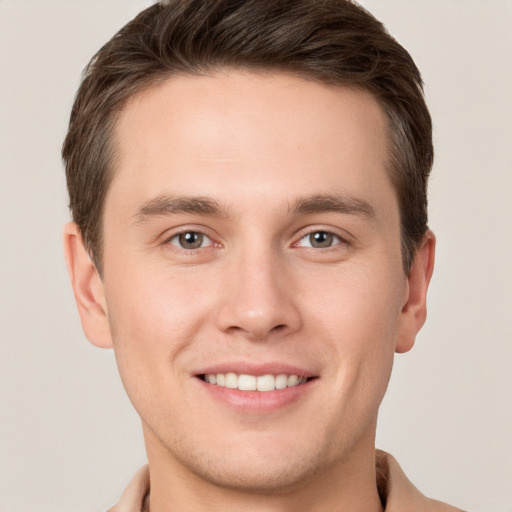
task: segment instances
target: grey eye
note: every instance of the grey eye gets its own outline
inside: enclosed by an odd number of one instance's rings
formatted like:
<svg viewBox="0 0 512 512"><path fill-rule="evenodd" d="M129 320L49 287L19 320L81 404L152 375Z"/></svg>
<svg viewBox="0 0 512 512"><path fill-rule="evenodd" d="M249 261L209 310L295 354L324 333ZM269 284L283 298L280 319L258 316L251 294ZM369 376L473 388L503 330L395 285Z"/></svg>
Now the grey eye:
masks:
<svg viewBox="0 0 512 512"><path fill-rule="evenodd" d="M171 238L170 244L185 249L191 250L200 248L205 246L209 242L209 238L202 233L193 231L189 231L178 234Z"/></svg>
<svg viewBox="0 0 512 512"><path fill-rule="evenodd" d="M331 233L323 231L318 231L308 235L309 245L314 248L327 248L332 246L334 242L337 237Z"/></svg>

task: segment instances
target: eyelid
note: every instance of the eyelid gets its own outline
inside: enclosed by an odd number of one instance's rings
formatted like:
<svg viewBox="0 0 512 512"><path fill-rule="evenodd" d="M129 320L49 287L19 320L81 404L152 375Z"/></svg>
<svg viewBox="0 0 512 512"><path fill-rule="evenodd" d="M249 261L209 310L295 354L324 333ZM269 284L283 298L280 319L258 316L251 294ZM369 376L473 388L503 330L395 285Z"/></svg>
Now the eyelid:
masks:
<svg viewBox="0 0 512 512"><path fill-rule="evenodd" d="M204 226L192 225L187 225L185 226L181 226L167 230L163 236L163 241L161 242L165 245L171 245L174 249L185 251L189 253L195 251L209 247L220 247L223 245L215 239L210 230ZM211 244L195 249L186 249L175 244L171 244L171 240L175 239L175 238L184 233L199 233L209 240Z"/></svg>
<svg viewBox="0 0 512 512"><path fill-rule="evenodd" d="M212 245L212 239L207 235L203 233L196 231L187 230L187 231L175 234L169 238L168 237L167 243L179 249L183 249L189 251L201 249L208 247ZM200 234L203 238L202 243L200 247L192 248L186 248L179 245L179 243L173 243L174 240L179 240L179 237L185 233L195 233ZM203 244L206 243L206 245Z"/></svg>
<svg viewBox="0 0 512 512"><path fill-rule="evenodd" d="M297 234L295 238L297 240L291 245L295 247L300 247L298 244L305 238L315 233L320 232L331 234L341 241L332 246L327 248L318 248L310 247L311 249L324 251L335 247L340 244L351 245L352 243L351 239L353 238L349 233L343 230L339 229L329 226L330 227L319 225L315 226L310 226L306 228L301 229Z"/></svg>

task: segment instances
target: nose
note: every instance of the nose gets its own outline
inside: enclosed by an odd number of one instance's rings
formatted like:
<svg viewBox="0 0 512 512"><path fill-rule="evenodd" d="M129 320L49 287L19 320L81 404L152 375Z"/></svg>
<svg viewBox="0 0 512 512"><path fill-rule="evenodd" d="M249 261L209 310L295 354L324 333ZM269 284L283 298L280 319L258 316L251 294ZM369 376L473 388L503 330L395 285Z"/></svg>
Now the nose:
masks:
<svg viewBox="0 0 512 512"><path fill-rule="evenodd" d="M294 286L292 273L280 259L269 250L266 254L256 253L252 255L240 256L234 264L230 266L230 270L224 284L225 290L222 303L218 311L218 327L224 332L242 335L252 340L267 340L292 333L298 330L301 325L301 318Z"/></svg>

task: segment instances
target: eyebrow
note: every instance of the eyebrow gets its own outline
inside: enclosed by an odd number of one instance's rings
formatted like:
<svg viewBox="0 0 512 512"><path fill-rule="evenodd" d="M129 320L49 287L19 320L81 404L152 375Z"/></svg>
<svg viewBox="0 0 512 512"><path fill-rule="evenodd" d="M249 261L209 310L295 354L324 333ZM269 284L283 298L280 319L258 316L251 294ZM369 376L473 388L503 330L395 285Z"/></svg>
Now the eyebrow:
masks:
<svg viewBox="0 0 512 512"><path fill-rule="evenodd" d="M161 195L149 200L141 205L134 214L134 224L143 223L156 217L181 213L198 214L219 217L228 217L228 211L212 198L200 196L177 196ZM327 194L319 194L299 199L290 207L290 212L297 215L330 212L353 215L357 215L371 218L375 217L375 210L368 202L348 195L343 196Z"/></svg>
<svg viewBox="0 0 512 512"><path fill-rule="evenodd" d="M179 213L184 213L197 214L221 217L227 217L227 212L214 200L210 198L200 196L182 197L181 196L175 197L166 195L162 195L149 200L141 205L134 214L134 223L144 223L155 217Z"/></svg>
<svg viewBox="0 0 512 512"><path fill-rule="evenodd" d="M330 212L361 216L370 218L374 218L376 214L374 208L367 201L348 195L343 196L327 194L319 194L297 200L290 209L294 214L306 214Z"/></svg>

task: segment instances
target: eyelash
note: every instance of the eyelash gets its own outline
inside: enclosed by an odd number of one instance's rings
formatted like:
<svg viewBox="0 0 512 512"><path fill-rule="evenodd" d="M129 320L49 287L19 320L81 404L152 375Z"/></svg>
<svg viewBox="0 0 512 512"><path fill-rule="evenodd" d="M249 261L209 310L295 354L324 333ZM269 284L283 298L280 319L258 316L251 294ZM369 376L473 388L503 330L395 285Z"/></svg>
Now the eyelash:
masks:
<svg viewBox="0 0 512 512"><path fill-rule="evenodd" d="M198 229L186 229L174 234L165 240L165 244L170 245L181 251L188 253L209 247L220 247L221 244L214 242L210 236ZM339 234L327 229L313 229L302 233L297 242L292 243L292 247L303 247L315 250L325 250L332 249L340 244L349 245L349 242ZM320 234L325 235L331 243L326 247L315 247L312 245L302 245L301 242L308 239L311 241L311 236ZM184 247L179 243L180 237L187 235L199 235L200 239L200 245L197 247ZM209 242L207 245L203 245L205 238ZM176 240L176 244L172 242Z"/></svg>
<svg viewBox="0 0 512 512"><path fill-rule="evenodd" d="M196 250L202 249L213 246L214 247L220 246L220 244L213 242L212 238L202 231L197 229L186 229L174 234L165 240L165 244L171 245L179 250L184 251L189 253ZM199 235L201 238L201 243L199 247L186 248L179 244L179 238L187 235ZM205 239L210 242L206 245L202 245ZM172 243L175 239L178 243Z"/></svg>
<svg viewBox="0 0 512 512"><path fill-rule="evenodd" d="M341 244L348 245L347 240L338 234L332 231L325 229L315 229L307 232L303 234L299 240L292 245L295 247L305 247L309 249L321 250L325 250L332 249ZM319 234L326 235L328 239L331 243L326 247L315 247L311 245L301 245L301 242L305 240L310 240L311 242L311 237L315 235L321 235Z"/></svg>

